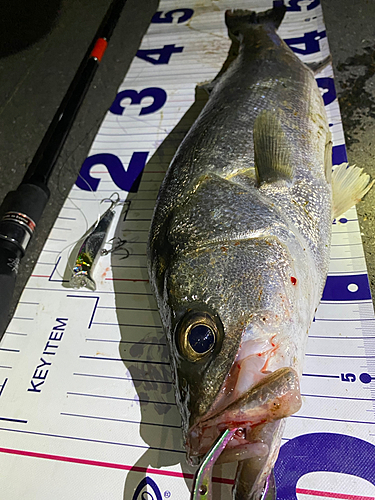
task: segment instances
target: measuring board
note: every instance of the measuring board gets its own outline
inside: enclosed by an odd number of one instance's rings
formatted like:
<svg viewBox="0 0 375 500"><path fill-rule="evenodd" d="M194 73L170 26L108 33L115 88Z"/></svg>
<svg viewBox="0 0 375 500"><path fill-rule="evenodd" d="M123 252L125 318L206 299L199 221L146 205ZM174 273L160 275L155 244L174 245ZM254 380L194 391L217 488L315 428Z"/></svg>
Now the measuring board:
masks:
<svg viewBox="0 0 375 500"><path fill-rule="evenodd" d="M195 91L197 85L213 79L225 61L230 44L223 18L226 8L249 8L259 11L272 7L272 0L202 0L192 1L162 0L134 61L102 125L89 154L49 236L0 347L0 440L1 500L31 499L155 499L188 500L194 471L185 464L179 414L175 404L169 369L167 347L146 270L146 244L150 220L161 180L180 141L202 109L205 98ZM289 418L275 470L279 500L326 498L365 500L375 499L375 382L374 315L356 212L353 208L333 223L331 262L325 291L310 331L302 381L303 405L299 413ZM127 258L122 248L101 258L95 270L96 291L69 288L72 249L107 206L98 202L117 191L124 203L118 210L108 240L116 236L126 240ZM330 54L319 0L287 0L288 12L278 32L304 62L320 61ZM327 66L316 78L322 91L333 137L333 164L346 161L343 131L334 87L332 66ZM235 467L227 465L215 468L214 499L229 499Z"/></svg>

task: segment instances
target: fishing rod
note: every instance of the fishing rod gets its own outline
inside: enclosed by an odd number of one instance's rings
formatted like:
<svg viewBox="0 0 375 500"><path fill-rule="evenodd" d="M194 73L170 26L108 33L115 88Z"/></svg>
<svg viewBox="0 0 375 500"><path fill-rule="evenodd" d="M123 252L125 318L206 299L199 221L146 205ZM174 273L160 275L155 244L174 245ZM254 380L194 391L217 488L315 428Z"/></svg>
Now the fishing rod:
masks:
<svg viewBox="0 0 375 500"><path fill-rule="evenodd" d="M113 0L106 13L81 63L28 168L21 183L16 190L8 193L0 207L0 340L3 335L8 324L10 307L13 295L20 262L25 253L32 236L50 197L48 182L63 146L105 51L111 36L127 0Z"/></svg>

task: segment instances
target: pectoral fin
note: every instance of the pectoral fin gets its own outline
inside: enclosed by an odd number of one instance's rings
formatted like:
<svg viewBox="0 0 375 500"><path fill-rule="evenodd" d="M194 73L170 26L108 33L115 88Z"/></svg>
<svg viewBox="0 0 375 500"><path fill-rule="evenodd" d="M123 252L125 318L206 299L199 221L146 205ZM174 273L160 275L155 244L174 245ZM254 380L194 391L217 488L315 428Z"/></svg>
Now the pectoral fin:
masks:
<svg viewBox="0 0 375 500"><path fill-rule="evenodd" d="M267 182L274 182L278 180L291 180L293 177L293 169L290 164L290 159L289 144L276 113L266 110L261 112L255 120L253 133L255 166L258 180L260 184Z"/></svg>

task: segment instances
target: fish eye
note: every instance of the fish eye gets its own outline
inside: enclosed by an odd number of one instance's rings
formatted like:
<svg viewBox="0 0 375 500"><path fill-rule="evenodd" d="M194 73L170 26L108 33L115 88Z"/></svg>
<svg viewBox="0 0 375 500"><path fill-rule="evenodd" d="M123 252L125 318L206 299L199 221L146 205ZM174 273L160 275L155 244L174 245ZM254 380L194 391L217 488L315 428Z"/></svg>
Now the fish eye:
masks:
<svg viewBox="0 0 375 500"><path fill-rule="evenodd" d="M188 335L188 341L192 349L198 354L204 354L211 350L215 342L215 335L211 328L207 325L203 324L199 324L190 329Z"/></svg>
<svg viewBox="0 0 375 500"><path fill-rule="evenodd" d="M190 361L198 361L210 353L216 346L218 339L218 330L215 320L207 313L190 311L183 318L177 328L177 341L179 350L182 355Z"/></svg>

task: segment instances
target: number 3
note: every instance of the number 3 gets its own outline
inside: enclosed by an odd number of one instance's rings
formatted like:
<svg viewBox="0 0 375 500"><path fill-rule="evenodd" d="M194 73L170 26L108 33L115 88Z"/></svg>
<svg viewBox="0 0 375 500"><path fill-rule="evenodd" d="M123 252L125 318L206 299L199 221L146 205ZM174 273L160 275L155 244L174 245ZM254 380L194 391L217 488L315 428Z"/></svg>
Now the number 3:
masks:
<svg viewBox="0 0 375 500"><path fill-rule="evenodd" d="M127 98L131 100L130 105L140 104L143 99L147 97L152 97L154 102L150 105L142 108L139 114L144 115L153 113L157 111L163 107L167 99L167 93L163 89L155 87L150 87L143 90L139 92L135 90L129 89L119 92L110 108L110 112L118 115L122 115L125 110L125 106L121 106L121 101Z"/></svg>

